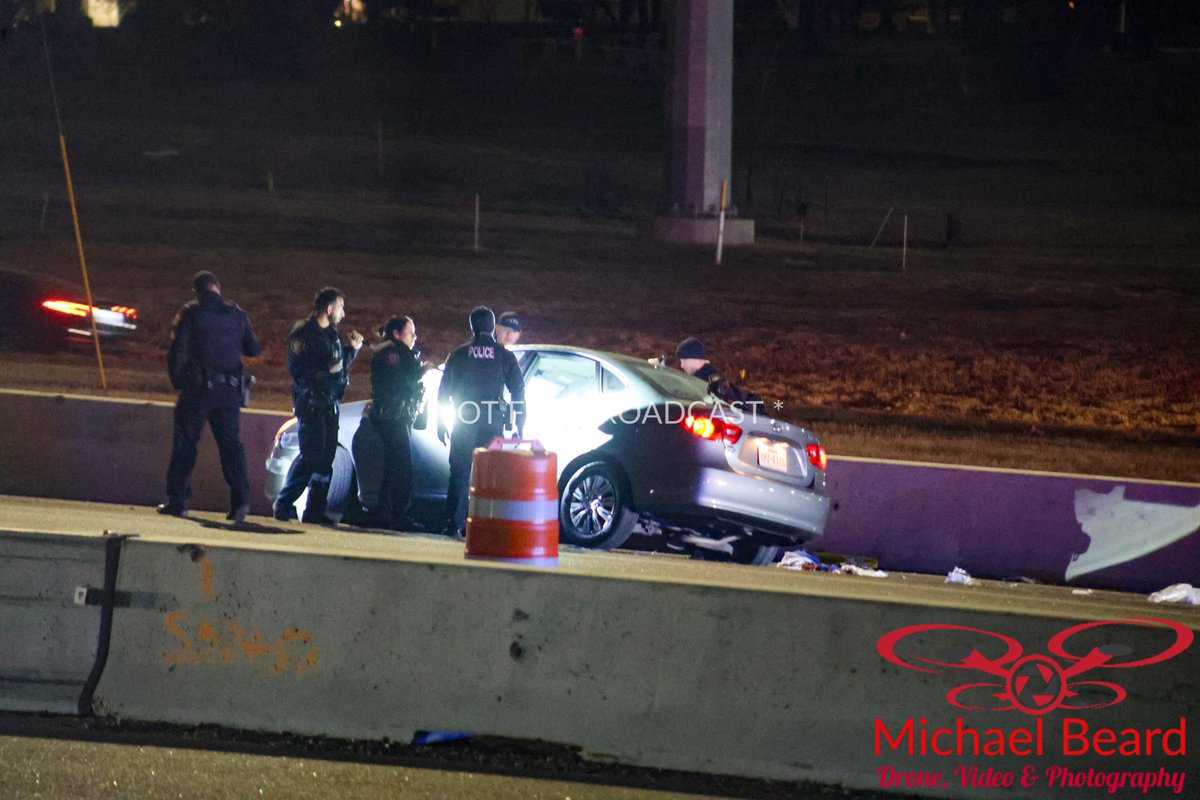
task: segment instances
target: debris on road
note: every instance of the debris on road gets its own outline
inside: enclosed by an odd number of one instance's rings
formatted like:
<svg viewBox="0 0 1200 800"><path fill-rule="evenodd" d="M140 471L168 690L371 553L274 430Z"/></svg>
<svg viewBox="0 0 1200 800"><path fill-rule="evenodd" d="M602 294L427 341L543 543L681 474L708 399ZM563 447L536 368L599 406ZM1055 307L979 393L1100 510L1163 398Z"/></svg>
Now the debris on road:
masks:
<svg viewBox="0 0 1200 800"><path fill-rule="evenodd" d="M979 582L963 569L957 566L947 575L945 583L954 583L968 585L977 585Z"/></svg>
<svg viewBox="0 0 1200 800"><path fill-rule="evenodd" d="M816 556L806 551L788 551L777 565L787 569L806 571L817 571L877 578L888 578L888 573L874 568L870 565L855 563L848 559L840 564L832 564L826 563Z"/></svg>
<svg viewBox="0 0 1200 800"><path fill-rule="evenodd" d="M865 577L880 578L884 578L888 577L888 573L884 571L861 566L851 563L847 563L842 565L838 571L843 574L850 574Z"/></svg>
<svg viewBox="0 0 1200 800"><path fill-rule="evenodd" d="M1180 603L1188 605L1200 605L1200 590L1186 583L1177 583L1149 595L1148 600L1153 603Z"/></svg>

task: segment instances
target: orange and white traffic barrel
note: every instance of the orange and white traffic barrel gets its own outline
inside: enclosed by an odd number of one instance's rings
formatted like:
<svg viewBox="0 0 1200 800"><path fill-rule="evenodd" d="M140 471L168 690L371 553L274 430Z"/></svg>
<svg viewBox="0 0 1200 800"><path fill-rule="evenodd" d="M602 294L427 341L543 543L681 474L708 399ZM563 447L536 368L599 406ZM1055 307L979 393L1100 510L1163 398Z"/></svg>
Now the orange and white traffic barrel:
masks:
<svg viewBox="0 0 1200 800"><path fill-rule="evenodd" d="M488 447L474 450L470 486L465 548L467 557L498 559L525 564L558 566L558 522L557 458L555 453L546 451L539 441L496 437ZM531 449L505 449L506 445L531 444Z"/></svg>

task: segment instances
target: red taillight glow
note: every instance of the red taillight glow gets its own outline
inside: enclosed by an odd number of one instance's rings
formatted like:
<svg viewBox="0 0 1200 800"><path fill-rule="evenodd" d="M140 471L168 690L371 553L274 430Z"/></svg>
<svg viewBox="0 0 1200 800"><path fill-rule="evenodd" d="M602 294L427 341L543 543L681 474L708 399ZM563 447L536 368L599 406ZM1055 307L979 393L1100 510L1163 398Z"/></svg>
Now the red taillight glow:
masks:
<svg viewBox="0 0 1200 800"><path fill-rule="evenodd" d="M41 305L49 310L68 315L84 317L88 316L89 312L89 305L63 300L50 299L43 302Z"/></svg>
<svg viewBox="0 0 1200 800"><path fill-rule="evenodd" d="M42 307L55 312L67 315L81 317L88 317L90 308L87 304L58 299L49 299L42 302ZM122 306L114 306L109 309L102 309L98 307L91 307L98 311L110 311L121 314L128 320L137 320L137 308Z"/></svg>
<svg viewBox="0 0 1200 800"><path fill-rule="evenodd" d="M298 424L298 418L292 417L283 423L277 431L275 435L276 440L292 427Z"/></svg>
<svg viewBox="0 0 1200 800"><path fill-rule="evenodd" d="M827 454L825 448L821 445L817 443L808 443L805 448L808 459L812 465L824 471L827 465Z"/></svg>
<svg viewBox="0 0 1200 800"><path fill-rule="evenodd" d="M729 445L738 442L743 430L738 426L718 418L698 415L688 415L681 423L684 428L695 435L708 440L720 439Z"/></svg>

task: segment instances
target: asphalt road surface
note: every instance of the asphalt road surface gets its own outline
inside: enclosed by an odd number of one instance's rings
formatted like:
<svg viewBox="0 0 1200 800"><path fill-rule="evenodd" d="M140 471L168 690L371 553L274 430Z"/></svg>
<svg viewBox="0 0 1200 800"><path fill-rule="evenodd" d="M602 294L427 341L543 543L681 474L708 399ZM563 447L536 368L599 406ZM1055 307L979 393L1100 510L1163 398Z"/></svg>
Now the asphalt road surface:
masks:
<svg viewBox="0 0 1200 800"><path fill-rule="evenodd" d="M0 799L16 800L127 800L285 798L289 800L405 798L447 800L702 800L709 798L744 798L751 800L892 800L897 796L832 787L630 767L581 761L568 747L483 738L430 746L405 746L255 735L239 732L0 713Z"/></svg>
<svg viewBox="0 0 1200 800"><path fill-rule="evenodd" d="M370 799L393 797L436 800L459 798L465 800L667 800L713 796L471 772L323 760L296 756L274 756L155 746L0 735L0 796L8 800L27 798L94 800L191 798L243 800L250 798L285 798L289 800Z"/></svg>

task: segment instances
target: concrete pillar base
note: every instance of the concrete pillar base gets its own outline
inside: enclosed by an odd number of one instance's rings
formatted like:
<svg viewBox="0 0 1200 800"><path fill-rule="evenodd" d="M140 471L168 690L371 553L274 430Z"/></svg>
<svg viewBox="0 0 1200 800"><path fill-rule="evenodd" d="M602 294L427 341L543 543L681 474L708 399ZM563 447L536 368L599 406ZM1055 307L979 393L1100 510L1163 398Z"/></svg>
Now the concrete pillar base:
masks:
<svg viewBox="0 0 1200 800"><path fill-rule="evenodd" d="M659 241L689 244L717 244L718 222L717 217L659 217L652 220L649 231L652 238ZM755 239L755 225L752 219L737 218L725 220L724 245L730 246L754 244Z"/></svg>

